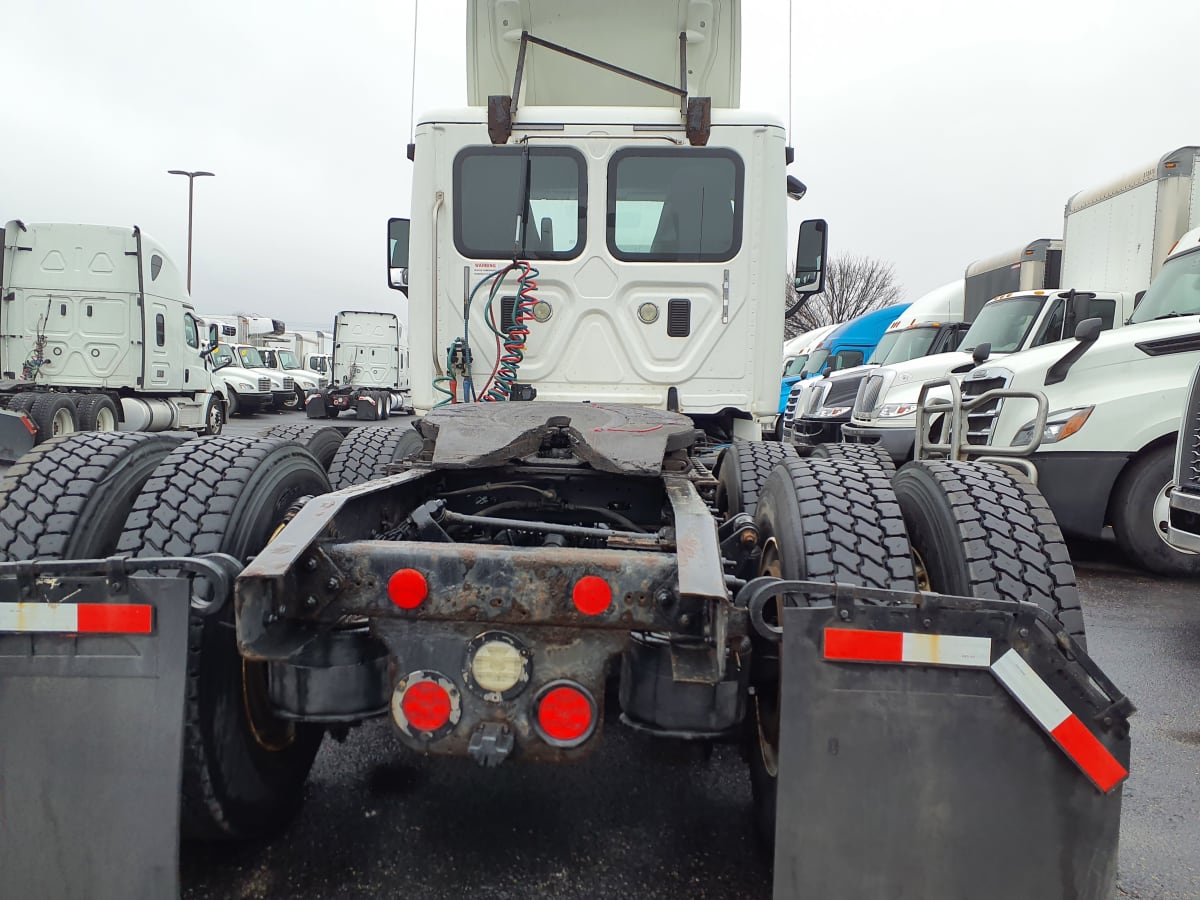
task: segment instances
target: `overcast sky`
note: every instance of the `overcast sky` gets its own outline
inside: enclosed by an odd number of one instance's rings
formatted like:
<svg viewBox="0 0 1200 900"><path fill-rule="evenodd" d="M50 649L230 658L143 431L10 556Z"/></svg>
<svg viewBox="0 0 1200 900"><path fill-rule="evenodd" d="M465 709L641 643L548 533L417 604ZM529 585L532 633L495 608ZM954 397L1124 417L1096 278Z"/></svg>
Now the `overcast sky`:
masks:
<svg viewBox="0 0 1200 900"><path fill-rule="evenodd" d="M340 3L208 0L183 4L168 0L6 0L0 19L0 58L5 76L0 161L0 215L7 219L138 224L186 264L186 179L165 174L169 168L208 169L218 177L196 180L193 297L201 312L256 312L299 323L329 323L339 308L395 309L404 297L385 288L385 219L408 213L411 166L404 154L409 138L413 0L357 0ZM1063 205L1069 196L1144 165L1176 147L1200 141L1200 109L1194 86L1200 5L1159 0L1043 0L814 3L794 4L793 173L809 186L803 215L829 219L832 253L867 254L891 262L910 298L959 276L971 261L1037 238L1061 236ZM463 2L420 0L415 109L465 105ZM787 1L744 0L742 104L787 119Z"/></svg>

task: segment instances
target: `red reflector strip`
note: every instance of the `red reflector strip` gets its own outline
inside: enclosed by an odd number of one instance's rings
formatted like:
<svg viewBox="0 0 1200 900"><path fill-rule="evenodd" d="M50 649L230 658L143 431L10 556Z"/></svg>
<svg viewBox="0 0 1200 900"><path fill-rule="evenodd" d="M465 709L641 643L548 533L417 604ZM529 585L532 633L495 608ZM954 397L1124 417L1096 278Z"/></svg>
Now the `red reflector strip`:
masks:
<svg viewBox="0 0 1200 900"><path fill-rule="evenodd" d="M965 636L827 628L825 632L824 657L831 660L870 662L889 662L976 668L988 668L991 663L991 639Z"/></svg>
<svg viewBox="0 0 1200 900"><path fill-rule="evenodd" d="M0 633L73 633L148 634L152 632L152 607L142 604L60 604L26 602L22 603L0 603Z"/></svg>
<svg viewBox="0 0 1200 900"><path fill-rule="evenodd" d="M994 675L1019 704L1027 711L1080 769L1101 791L1107 793L1127 777L1128 772L1077 717L1068 708L1015 650L1010 649L993 664L992 669Z"/></svg>

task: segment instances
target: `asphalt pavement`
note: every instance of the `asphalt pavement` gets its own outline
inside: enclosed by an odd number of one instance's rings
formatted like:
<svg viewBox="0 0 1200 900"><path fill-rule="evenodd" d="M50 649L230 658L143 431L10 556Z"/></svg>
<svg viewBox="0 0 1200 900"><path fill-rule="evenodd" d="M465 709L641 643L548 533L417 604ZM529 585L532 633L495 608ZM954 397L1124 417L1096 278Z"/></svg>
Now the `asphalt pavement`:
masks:
<svg viewBox="0 0 1200 900"><path fill-rule="evenodd" d="M182 871L185 898L523 898L528 897L761 898L770 896L770 864L751 834L749 784L744 763L734 747L718 747L709 755L636 735L610 718L595 753L574 765L537 767L511 763L486 771L467 761L425 758L406 752L382 719L354 730L342 745L327 739L309 780L303 814L282 834L271 841L247 845L184 845ZM1084 603L1090 651L1109 676L1134 700L1132 774L1124 790L1118 898L1200 898L1200 583L1142 576L1122 564L1112 544L1073 546ZM302 417L291 414L233 420L226 433L245 434ZM997 875L1013 863L998 846ZM362 427L405 427L405 418Z"/></svg>

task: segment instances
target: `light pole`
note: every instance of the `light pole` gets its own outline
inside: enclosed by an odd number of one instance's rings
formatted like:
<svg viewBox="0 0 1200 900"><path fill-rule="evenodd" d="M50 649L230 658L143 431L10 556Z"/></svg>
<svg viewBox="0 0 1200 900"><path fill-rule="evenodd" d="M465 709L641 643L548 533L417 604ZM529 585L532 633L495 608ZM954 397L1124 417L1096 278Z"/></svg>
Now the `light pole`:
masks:
<svg viewBox="0 0 1200 900"><path fill-rule="evenodd" d="M196 177L207 176L214 176L214 172L200 171L168 170L168 174L187 176L189 183L188 214L188 243L187 266L187 287L190 296L191 290L192 250L193 195L193 182Z"/></svg>

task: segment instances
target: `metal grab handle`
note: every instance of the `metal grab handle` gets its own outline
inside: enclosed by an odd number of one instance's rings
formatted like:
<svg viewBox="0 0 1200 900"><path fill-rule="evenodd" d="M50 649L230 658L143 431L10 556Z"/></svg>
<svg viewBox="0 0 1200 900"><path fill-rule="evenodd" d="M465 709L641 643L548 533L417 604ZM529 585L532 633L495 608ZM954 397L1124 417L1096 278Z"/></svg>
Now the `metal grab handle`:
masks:
<svg viewBox="0 0 1200 900"><path fill-rule="evenodd" d="M118 591L131 574L143 571L152 572L167 569L180 569L201 577L213 586L208 597L193 590L190 600L190 609L203 617L217 614L232 594L233 584L243 567L242 563L228 554L215 553L196 557L154 557L140 558L124 556L113 556L102 559L70 560L39 560L0 563L0 577L15 576L22 596L31 597L35 594L38 580L57 577L105 577Z"/></svg>
<svg viewBox="0 0 1200 900"><path fill-rule="evenodd" d="M1002 463L1027 457L1034 453L1041 444L1048 416L1048 400L1042 392L993 389L969 400L963 400L958 379L946 378L924 383L918 396L914 442L914 459L926 459L930 453L944 453L953 461L964 461L973 457L992 457L990 461ZM1009 447L996 447L992 445L974 445L969 443L967 416L979 407L1006 399L1029 399L1035 401L1037 408L1031 440L1025 444ZM934 442L927 438L934 415L941 413L948 417L948 441ZM951 396L950 400L929 397L931 390L948 386ZM1036 472L1031 465L1027 466L1012 462L1036 482Z"/></svg>

